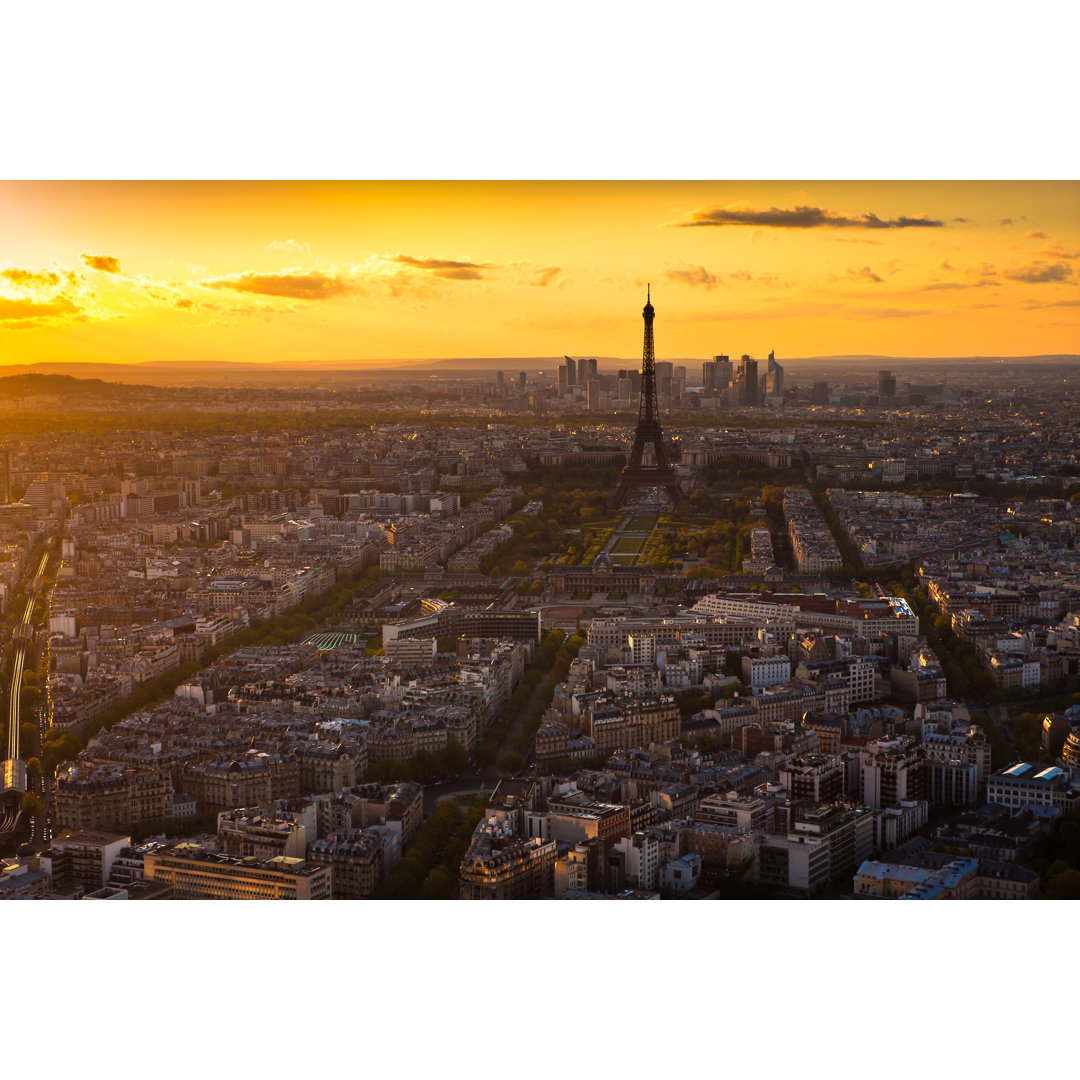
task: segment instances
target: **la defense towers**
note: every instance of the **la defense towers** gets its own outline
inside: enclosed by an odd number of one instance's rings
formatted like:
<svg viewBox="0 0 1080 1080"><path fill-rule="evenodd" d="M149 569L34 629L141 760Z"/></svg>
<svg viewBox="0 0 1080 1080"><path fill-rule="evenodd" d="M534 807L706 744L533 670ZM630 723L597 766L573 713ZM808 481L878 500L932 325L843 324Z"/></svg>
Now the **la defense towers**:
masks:
<svg viewBox="0 0 1080 1080"><path fill-rule="evenodd" d="M647 302L643 310L644 328L644 341L639 413L630 460L624 468L613 501L613 507L621 507L641 488L664 488L674 507L684 506L687 501L679 485L674 467L669 460L660 422L656 389L653 326L655 311L651 303L651 289L647 294ZM642 465L643 451L648 443L653 446L654 464Z"/></svg>

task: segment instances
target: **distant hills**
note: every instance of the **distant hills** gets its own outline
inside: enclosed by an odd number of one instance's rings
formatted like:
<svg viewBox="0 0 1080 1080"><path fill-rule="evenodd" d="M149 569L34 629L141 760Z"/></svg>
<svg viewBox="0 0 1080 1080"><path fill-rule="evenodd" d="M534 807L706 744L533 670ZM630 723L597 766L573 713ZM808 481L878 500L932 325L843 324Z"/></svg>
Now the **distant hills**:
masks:
<svg viewBox="0 0 1080 1080"><path fill-rule="evenodd" d="M415 379L433 376L493 374L501 369L509 378L524 370L531 376L539 371L553 372L564 359L562 355L539 357L465 357L440 359L311 361L302 363L276 362L153 361L135 364L79 362L56 362L0 367L0 397L17 397L35 394L63 395L76 392L86 395L105 391L116 397L118 383L136 391L137 387L218 386L290 386L363 381L367 379ZM917 368L923 378L935 367L946 377L949 370L1010 366L1035 368L1080 365L1080 354L1061 354L1022 356L912 357L863 354L798 357L777 356L778 361L796 378L871 374L878 368L891 368L903 378L905 369ZM599 369L607 374L620 368L638 369L640 358L596 357ZM663 357L659 358L687 366L694 384L704 356L687 358Z"/></svg>
<svg viewBox="0 0 1080 1080"><path fill-rule="evenodd" d="M35 396L67 397L77 395L81 397L107 396L114 399L118 396L135 397L141 392L159 389L149 384L121 384L105 381L99 378L83 378L68 374L50 373L25 373L4 376L0 376L0 398L21 398Z"/></svg>

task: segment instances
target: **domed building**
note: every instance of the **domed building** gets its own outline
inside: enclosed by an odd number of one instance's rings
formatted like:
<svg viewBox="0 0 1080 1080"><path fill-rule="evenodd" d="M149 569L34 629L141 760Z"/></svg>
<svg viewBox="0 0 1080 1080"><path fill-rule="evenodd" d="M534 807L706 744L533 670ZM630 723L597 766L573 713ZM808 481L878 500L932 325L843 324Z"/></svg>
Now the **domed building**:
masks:
<svg viewBox="0 0 1080 1080"><path fill-rule="evenodd" d="M610 554L601 551L593 560L591 564L571 566L559 565L550 572L550 582L555 592L587 593L651 593L655 583L656 573L644 566L616 566Z"/></svg>

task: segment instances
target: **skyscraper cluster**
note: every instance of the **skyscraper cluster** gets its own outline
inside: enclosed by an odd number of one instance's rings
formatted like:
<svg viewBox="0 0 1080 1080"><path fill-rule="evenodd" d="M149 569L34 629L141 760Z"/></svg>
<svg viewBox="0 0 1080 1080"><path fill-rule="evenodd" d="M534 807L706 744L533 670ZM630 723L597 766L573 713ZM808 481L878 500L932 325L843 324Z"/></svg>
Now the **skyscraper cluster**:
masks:
<svg viewBox="0 0 1080 1080"><path fill-rule="evenodd" d="M759 376L758 361L745 354L740 358L737 368L728 355L717 355L710 361L702 362L702 381L703 393L708 396L726 396L730 404L753 406L758 404L766 398L783 398L783 367L776 361L774 353L770 351L767 370Z"/></svg>

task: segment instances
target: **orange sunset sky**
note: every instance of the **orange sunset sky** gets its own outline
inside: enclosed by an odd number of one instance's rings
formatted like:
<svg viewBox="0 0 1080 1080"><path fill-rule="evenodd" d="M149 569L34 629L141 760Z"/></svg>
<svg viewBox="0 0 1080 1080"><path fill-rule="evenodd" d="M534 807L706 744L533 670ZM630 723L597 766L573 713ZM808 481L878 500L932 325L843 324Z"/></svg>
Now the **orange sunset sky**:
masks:
<svg viewBox="0 0 1080 1080"><path fill-rule="evenodd" d="M241 361L304 363L380 359L560 355L639 356L644 282L652 282L658 357L704 357L718 353L789 356L866 353L888 355L1020 355L1080 352L1080 183L1056 182L86 182L0 182L0 366L48 362Z"/></svg>

